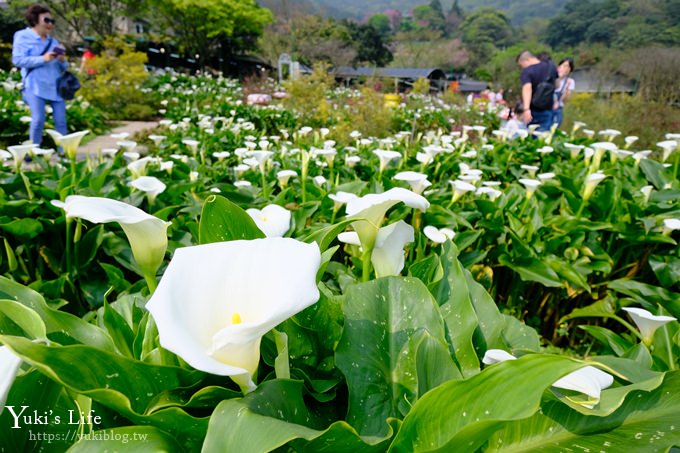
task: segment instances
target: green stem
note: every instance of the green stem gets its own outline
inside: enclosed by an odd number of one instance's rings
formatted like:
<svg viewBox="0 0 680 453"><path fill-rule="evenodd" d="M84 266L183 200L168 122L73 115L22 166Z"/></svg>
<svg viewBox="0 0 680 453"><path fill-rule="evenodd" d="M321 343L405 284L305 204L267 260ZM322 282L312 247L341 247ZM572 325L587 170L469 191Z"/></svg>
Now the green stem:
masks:
<svg viewBox="0 0 680 453"><path fill-rule="evenodd" d="M261 190L263 199L266 201L268 198L268 184L266 178L265 172L261 171L262 188Z"/></svg>
<svg viewBox="0 0 680 453"><path fill-rule="evenodd" d="M66 236L65 247L66 263L66 267L67 273L71 274L72 268L72 250L73 246L71 226L72 224L72 219L66 218Z"/></svg>
<svg viewBox="0 0 680 453"><path fill-rule="evenodd" d="M149 290L150 296L151 294L152 296L156 289L157 285L155 275L152 275L145 273L144 276L146 282Z"/></svg>
<svg viewBox="0 0 680 453"><path fill-rule="evenodd" d="M582 199L580 206L575 216L578 219L580 219L582 213L585 207L587 201L584 197L584 199Z"/></svg>
<svg viewBox="0 0 680 453"><path fill-rule="evenodd" d="M365 250L362 255L362 281L365 282L369 280L372 268L371 261L372 250Z"/></svg>

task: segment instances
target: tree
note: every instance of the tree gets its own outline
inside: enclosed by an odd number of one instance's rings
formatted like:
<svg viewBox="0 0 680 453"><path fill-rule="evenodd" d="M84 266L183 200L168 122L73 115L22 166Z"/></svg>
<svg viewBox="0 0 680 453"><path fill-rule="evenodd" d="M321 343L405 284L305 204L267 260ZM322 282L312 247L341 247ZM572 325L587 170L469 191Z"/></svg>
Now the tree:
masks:
<svg viewBox="0 0 680 453"><path fill-rule="evenodd" d="M152 0L151 4L156 13L157 25L160 29L172 32L180 47L185 52L196 57L202 67L208 56L220 50L227 50L231 55L255 48L256 37L262 34L264 26L273 20L270 10L258 7L254 0Z"/></svg>
<svg viewBox="0 0 680 453"><path fill-rule="evenodd" d="M514 31L507 18L502 12L489 8L483 8L468 16L463 23L460 28L462 39L472 53L471 58L471 65L475 67L485 63L490 59L497 50L512 44L514 37Z"/></svg>
<svg viewBox="0 0 680 453"><path fill-rule="evenodd" d="M431 5L420 5L415 7L412 11L413 18L419 28L426 28L439 31L443 34L445 30L445 20L442 12L441 11L441 5L439 5L439 11L435 10Z"/></svg>
<svg viewBox="0 0 680 453"><path fill-rule="evenodd" d="M368 25L372 27L382 36L386 36L391 32L391 27L390 18L385 14L382 13L371 16L368 20Z"/></svg>
<svg viewBox="0 0 680 453"><path fill-rule="evenodd" d="M447 35L451 36L458 28L465 18L464 12L460 6L458 0L454 0L450 9L446 16L446 29Z"/></svg>
<svg viewBox="0 0 680 453"><path fill-rule="evenodd" d="M385 66L392 61L393 56L387 45L384 35L370 25L364 25L353 22L343 22L348 29L355 49L357 54L353 63L357 65L364 63L376 66Z"/></svg>

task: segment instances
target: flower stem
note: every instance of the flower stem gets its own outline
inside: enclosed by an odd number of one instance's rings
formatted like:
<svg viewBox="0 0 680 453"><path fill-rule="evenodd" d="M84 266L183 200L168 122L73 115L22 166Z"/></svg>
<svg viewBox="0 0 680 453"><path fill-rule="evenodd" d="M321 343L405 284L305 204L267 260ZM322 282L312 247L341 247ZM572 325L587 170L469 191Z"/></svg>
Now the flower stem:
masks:
<svg viewBox="0 0 680 453"><path fill-rule="evenodd" d="M144 273L144 277L148 287L150 295L153 295L156 289L157 285L155 275L151 275L147 273Z"/></svg>
<svg viewBox="0 0 680 453"><path fill-rule="evenodd" d="M71 270L72 264L72 250L73 246L72 233L71 228L72 220L66 217L66 236L65 245L66 267L67 273L71 273L72 269Z"/></svg>
<svg viewBox="0 0 680 453"><path fill-rule="evenodd" d="M365 282L370 279L371 269L371 260L372 250L365 250L362 255L362 281Z"/></svg>

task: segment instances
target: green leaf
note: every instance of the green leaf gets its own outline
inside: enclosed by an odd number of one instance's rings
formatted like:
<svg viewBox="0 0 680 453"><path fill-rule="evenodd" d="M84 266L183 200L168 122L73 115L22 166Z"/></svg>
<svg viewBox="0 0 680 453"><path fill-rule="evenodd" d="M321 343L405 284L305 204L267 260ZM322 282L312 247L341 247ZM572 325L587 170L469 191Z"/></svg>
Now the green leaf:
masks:
<svg viewBox="0 0 680 453"><path fill-rule="evenodd" d="M482 285L475 281L469 271L464 271L470 298L479 321L478 331L482 336L476 335L475 342L475 347L481 352L491 348L499 349L503 349L502 334L506 326L506 320L489 294Z"/></svg>
<svg viewBox="0 0 680 453"><path fill-rule="evenodd" d="M620 292L636 299L642 303L660 304L677 319L680 319L680 293L669 291L663 288L631 280L627 279L619 279L608 283L608 288Z"/></svg>
<svg viewBox="0 0 680 453"><path fill-rule="evenodd" d="M113 451L123 453L127 452L134 453L141 451L166 452L171 453L182 450L180 446L174 438L169 434L157 428L150 426L128 426L94 431L83 436L84 438L69 448L68 453L98 453L104 451Z"/></svg>
<svg viewBox="0 0 680 453"><path fill-rule="evenodd" d="M680 281L680 258L668 255L652 255L649 259L650 266L662 285L668 289L671 289L674 285L678 285Z"/></svg>
<svg viewBox="0 0 680 453"><path fill-rule="evenodd" d="M274 337L278 354L275 360L275 369L277 378L284 379L289 379L290 377L289 357L288 350L288 336L284 333L273 330Z"/></svg>
<svg viewBox="0 0 680 453"><path fill-rule="evenodd" d="M398 426L398 421L391 420L386 435L381 437L361 437L353 427L343 421L336 421L324 431L307 426L314 422L314 418L306 407L302 398L302 386L299 381L277 380L265 382L243 398L224 401L218 405L211 417L207 435L203 447L204 452L224 452L257 453L274 450L290 443L293 451L348 453L373 453L384 452L387 447L387 443Z"/></svg>
<svg viewBox="0 0 680 453"><path fill-rule="evenodd" d="M10 280L0 275L0 299L11 299L15 300L36 312L45 324L47 335L54 334L62 344L66 341L73 341L89 345L102 350L109 351L115 351L114 342L102 329L86 322L76 316L48 307L41 295L31 289Z"/></svg>
<svg viewBox="0 0 680 453"><path fill-rule="evenodd" d="M347 292L344 307L345 323L342 337L336 351L336 364L346 377L349 391L349 407L346 419L361 435L387 436L390 428L386 422L388 417L401 417L400 405L406 402L414 402L421 395L422 385L419 381L418 367L438 369L438 378L428 378L435 381L456 377L456 370L450 357L445 339L444 323L436 303L422 281L412 278L388 277L350 286ZM420 330L426 330L434 341L424 337L413 338ZM424 341L431 353L418 355Z"/></svg>
<svg viewBox="0 0 680 453"><path fill-rule="evenodd" d="M549 287L561 287L563 284L556 272L549 266L545 263L537 259L528 257L511 261L507 255L501 255L499 258L499 263L511 269L519 274L520 278L524 281L532 281L537 282Z"/></svg>
<svg viewBox="0 0 680 453"><path fill-rule="evenodd" d="M506 326L503 332L503 340L511 350L525 350L537 352L540 351L540 338L536 330L516 319L515 317L503 314L503 316L506 322Z"/></svg>
<svg viewBox="0 0 680 453"><path fill-rule="evenodd" d="M86 272L91 262L97 254L97 252L103 241L104 235L104 229L103 225L97 225L83 236L75 245L75 253L77 260L78 269Z"/></svg>
<svg viewBox="0 0 680 453"><path fill-rule="evenodd" d="M0 436L0 451L15 452L46 451L64 451L73 440L70 436L78 430L80 424L68 425L69 410L78 413L78 408L62 386L36 370L32 370L15 378L9 393L4 409L0 414L0 427L2 427L2 436ZM36 425L26 424L23 419L23 415L33 415L33 410L42 415L48 415L47 419L41 418L46 424ZM19 427L15 429L15 421L8 407L12 407L13 412L18 415L22 411L22 407L27 407L18 422ZM42 440L37 437L36 432L43 433ZM52 437L52 442L47 441Z"/></svg>
<svg viewBox="0 0 680 453"><path fill-rule="evenodd" d="M103 309L103 322L107 331L113 340L116 347L119 352L124 355L131 358L133 357L132 348L134 340L134 334L125 319L105 301Z"/></svg>
<svg viewBox="0 0 680 453"><path fill-rule="evenodd" d="M253 220L244 210L227 199L223 197L215 195L211 195L206 200L203 208L199 225L199 242L202 244L235 240L264 238L266 236L258 228Z"/></svg>
<svg viewBox="0 0 680 453"><path fill-rule="evenodd" d="M649 182L654 185L657 190L663 190L666 185L671 182L666 175L666 168L661 163L651 159L642 159L640 162L640 168Z"/></svg>
<svg viewBox="0 0 680 453"><path fill-rule="evenodd" d="M437 282L443 275L441 266L441 262L439 258L436 254L431 254L425 258L411 265L408 270L409 275L419 279L427 285Z"/></svg>
<svg viewBox="0 0 680 453"><path fill-rule="evenodd" d="M310 243L315 240L319 246L319 247L322 252L326 250L332 242L340 233L344 231L347 226L354 221L351 219L345 219L337 223L314 231L302 239L303 242Z"/></svg>
<svg viewBox="0 0 680 453"><path fill-rule="evenodd" d="M47 336L45 324L38 314L30 308L18 302L10 300L0 300L0 313L6 316L22 329L26 336L32 339L46 339Z"/></svg>
<svg viewBox="0 0 680 453"><path fill-rule="evenodd" d="M633 346L633 344L610 330L600 326L582 325L577 326L591 335L605 345L610 347L617 356L621 356Z"/></svg>
<svg viewBox="0 0 680 453"><path fill-rule="evenodd" d="M479 360L473 344L473 336L479 324L478 318L471 302L464 270L458 260L458 249L450 240L444 243L441 260L444 274L444 278L437 283L433 294L441 306L441 312L446 324L450 340L453 347L454 354L463 375L467 377L479 372Z"/></svg>
<svg viewBox="0 0 680 453"><path fill-rule="evenodd" d="M6 223L0 225L0 229L1 229L23 241L28 241L35 238L43 231L43 227L40 221L30 218L22 218Z"/></svg>
<svg viewBox="0 0 680 453"><path fill-rule="evenodd" d="M429 392L418 401L406 417L390 448L389 452L475 451L486 443L493 433L510 420L517 420L529 417L536 413L545 390L561 377L584 366L584 364L562 356L531 354L515 360L510 360L488 367L478 374L468 379L448 382Z"/></svg>
<svg viewBox="0 0 680 453"><path fill-rule="evenodd" d="M680 372L666 373L662 385L652 391L634 391L627 395L624 404L613 413L605 417L597 416L584 416L557 402L549 402L542 407L542 411L527 419L508 423L489 443L489 451L502 452L566 451L633 451L637 453L655 453L680 444L680 432L678 418L680 411Z"/></svg>

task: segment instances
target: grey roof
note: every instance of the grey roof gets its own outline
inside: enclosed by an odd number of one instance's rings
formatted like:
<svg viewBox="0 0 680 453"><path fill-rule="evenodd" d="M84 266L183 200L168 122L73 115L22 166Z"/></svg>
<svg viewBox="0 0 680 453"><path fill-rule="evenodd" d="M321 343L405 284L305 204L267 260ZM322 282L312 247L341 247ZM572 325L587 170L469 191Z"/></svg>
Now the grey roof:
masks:
<svg viewBox="0 0 680 453"><path fill-rule="evenodd" d="M365 77L375 76L384 77L389 77L403 79L416 79L420 78L437 79L446 79L445 73L440 68L386 68L364 67L355 68L349 67L339 67L333 72L336 77L346 78Z"/></svg>
<svg viewBox="0 0 680 453"><path fill-rule="evenodd" d="M488 88L489 84L487 82L470 79L460 79L459 82L458 92L480 92L487 88Z"/></svg>

